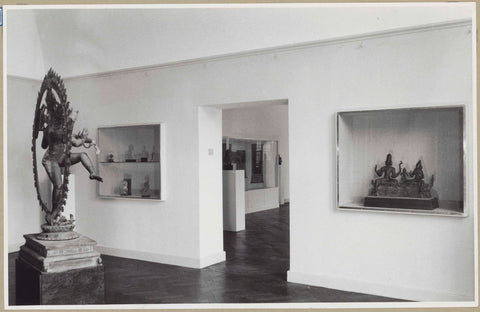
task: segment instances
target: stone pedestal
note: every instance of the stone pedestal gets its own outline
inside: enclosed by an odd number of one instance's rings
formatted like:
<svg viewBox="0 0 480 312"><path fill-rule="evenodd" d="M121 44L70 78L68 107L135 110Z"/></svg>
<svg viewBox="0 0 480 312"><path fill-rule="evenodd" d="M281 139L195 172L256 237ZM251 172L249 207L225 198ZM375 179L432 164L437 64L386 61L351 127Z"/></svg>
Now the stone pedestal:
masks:
<svg viewBox="0 0 480 312"><path fill-rule="evenodd" d="M100 253L94 250L96 242L87 237L81 235L75 239L60 241L50 241L38 240L35 234L24 235L26 242L20 249L19 258L16 263L16 288L17 304L21 305L30 304L36 305L41 304L104 304L104 268L101 262Z"/></svg>

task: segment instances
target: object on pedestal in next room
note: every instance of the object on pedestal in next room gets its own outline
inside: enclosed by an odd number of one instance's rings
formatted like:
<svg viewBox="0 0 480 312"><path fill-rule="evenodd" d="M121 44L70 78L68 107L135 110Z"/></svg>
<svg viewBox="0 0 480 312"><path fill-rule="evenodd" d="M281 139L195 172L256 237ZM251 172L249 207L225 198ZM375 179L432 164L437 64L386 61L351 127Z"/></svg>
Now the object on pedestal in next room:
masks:
<svg viewBox="0 0 480 312"><path fill-rule="evenodd" d="M245 150L239 150L233 151L231 144L222 143L222 147L223 153L222 159L223 163L223 170L245 170L245 178L247 178L246 163L246 154Z"/></svg>
<svg viewBox="0 0 480 312"><path fill-rule="evenodd" d="M233 170L233 166L232 161L233 163L233 158L232 151L229 149L228 149L224 152L223 159L223 170Z"/></svg>
<svg viewBox="0 0 480 312"><path fill-rule="evenodd" d="M402 160L398 165L398 171L393 167L392 154L387 154L385 165L378 169L376 164L373 172L379 177L374 179L371 182L372 187L369 196L365 197L364 205L368 207L402 208L407 209L422 209L431 210L439 207L438 198L432 196L432 188L434 184L434 176L431 177L430 183L425 183L424 178L423 167L420 159L417 163L414 170L409 172L404 167L402 170ZM400 175L400 181L396 178Z"/></svg>

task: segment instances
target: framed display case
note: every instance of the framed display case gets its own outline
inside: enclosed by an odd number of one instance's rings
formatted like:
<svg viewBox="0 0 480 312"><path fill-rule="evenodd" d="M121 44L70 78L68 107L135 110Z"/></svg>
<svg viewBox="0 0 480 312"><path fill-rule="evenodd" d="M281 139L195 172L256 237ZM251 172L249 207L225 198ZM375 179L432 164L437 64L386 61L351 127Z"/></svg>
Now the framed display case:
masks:
<svg viewBox="0 0 480 312"><path fill-rule="evenodd" d="M413 213L454 216L466 216L464 205L465 198L464 137L464 106L446 106L440 107L410 108L337 112L336 117L337 171L337 207L341 209L351 209L369 211L376 210L401 213Z"/></svg>
<svg viewBox="0 0 480 312"><path fill-rule="evenodd" d="M166 200L164 158L165 152L165 129L164 124L153 124L103 127L98 128L98 144L101 151L97 158L97 166L99 173L105 181L98 184L98 196L102 198L120 198Z"/></svg>

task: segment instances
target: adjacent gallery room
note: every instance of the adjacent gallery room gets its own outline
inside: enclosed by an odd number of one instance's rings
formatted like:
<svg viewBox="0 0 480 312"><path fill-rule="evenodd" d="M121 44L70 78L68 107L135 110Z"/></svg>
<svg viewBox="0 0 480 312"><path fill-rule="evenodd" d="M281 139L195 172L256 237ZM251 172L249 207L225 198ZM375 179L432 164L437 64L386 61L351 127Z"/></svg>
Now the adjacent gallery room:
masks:
<svg viewBox="0 0 480 312"><path fill-rule="evenodd" d="M475 3L410 4L222 5L78 6L4 6L5 100L4 105L4 240L6 307L25 305L48 307L55 305L124 305L125 309L148 303L152 307L247 307L263 307L274 302L281 307L324 307L341 302L353 307L366 302L371 306L472 306L478 303L476 80Z"/></svg>

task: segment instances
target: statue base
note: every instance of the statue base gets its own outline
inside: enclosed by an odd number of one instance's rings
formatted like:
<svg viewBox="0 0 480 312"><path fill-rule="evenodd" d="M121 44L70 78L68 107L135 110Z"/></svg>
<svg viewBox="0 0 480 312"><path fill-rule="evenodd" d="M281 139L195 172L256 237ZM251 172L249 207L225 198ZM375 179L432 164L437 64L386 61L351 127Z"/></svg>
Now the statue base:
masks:
<svg viewBox="0 0 480 312"><path fill-rule="evenodd" d="M39 240L36 234L24 235L26 242L20 249L19 258L16 262L16 292L17 304L21 305L28 304L99 304L104 303L104 269L99 252L94 251L95 241L85 236L80 235L75 239L59 241L51 241Z"/></svg>
<svg viewBox="0 0 480 312"><path fill-rule="evenodd" d="M80 234L73 231L75 224L71 223L66 224L58 225L51 225L45 224L41 225L42 230L43 232L36 235L36 238L40 240L51 240L55 241L68 240L74 239L80 237Z"/></svg>
<svg viewBox="0 0 480 312"><path fill-rule="evenodd" d="M370 196L366 196L364 202L364 206L369 207L395 208L407 209L424 210L432 210L439 207L438 198L418 198L396 197Z"/></svg>
<svg viewBox="0 0 480 312"><path fill-rule="evenodd" d="M43 232L36 235L36 238L40 240L59 241L75 239L79 237L79 234L73 231L70 231L66 232Z"/></svg>
<svg viewBox="0 0 480 312"><path fill-rule="evenodd" d="M60 272L68 270L101 265L100 253L94 250L94 246L97 244L94 240L74 232L79 238L68 240L54 241L37 239L39 234L33 234L23 235L26 240L25 245L21 246L19 254L20 258L42 272Z"/></svg>

